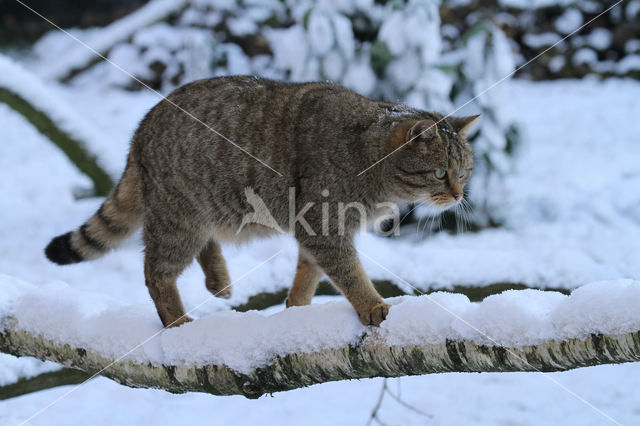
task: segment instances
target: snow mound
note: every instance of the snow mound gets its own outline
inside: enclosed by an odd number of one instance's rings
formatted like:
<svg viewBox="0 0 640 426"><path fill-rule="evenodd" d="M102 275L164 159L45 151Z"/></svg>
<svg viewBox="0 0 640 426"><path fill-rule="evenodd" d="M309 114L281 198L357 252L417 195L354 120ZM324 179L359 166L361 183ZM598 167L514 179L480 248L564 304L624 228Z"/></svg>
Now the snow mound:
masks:
<svg viewBox="0 0 640 426"><path fill-rule="evenodd" d="M355 312L346 300L288 309L270 315L263 312L242 313L227 311L210 313L195 321L174 329L163 330L152 304L129 305L96 293L78 291L59 281L36 286L6 275L0 275L0 305L4 317L13 316L17 321L17 328L77 347L88 349L112 358L125 357L133 362L172 365L187 364L192 365L223 364L239 372L247 373L268 363L277 356L339 348L362 341L394 346L443 343L447 340L470 340L479 344L515 347L571 338L582 338L589 334L620 334L640 330L640 313L635 307L640 295L640 281L624 279L591 283L576 290L569 296L536 290L510 291L488 297L482 303L472 303L463 295L440 292L423 296L406 296L390 299L392 306L388 317L378 329L361 325Z"/></svg>
<svg viewBox="0 0 640 426"><path fill-rule="evenodd" d="M111 142L64 101L56 89L55 83L45 84L40 78L9 58L0 54L0 88L5 88L27 101L35 108L44 113L63 131L81 143L85 144L90 154L97 157L97 162L113 176L117 175L121 172L122 154L113 155L114 149L110 148Z"/></svg>
<svg viewBox="0 0 640 426"><path fill-rule="evenodd" d="M103 54L118 42L130 38L136 30L147 26L184 7L186 1L164 0L156 0L148 3L129 15L112 23L98 32L89 33L89 39L81 42L71 44L69 50L64 57L49 62L50 66L42 71L49 79L61 79L69 75L76 69L81 69L97 57L96 52ZM62 38L62 35L57 35L57 38Z"/></svg>

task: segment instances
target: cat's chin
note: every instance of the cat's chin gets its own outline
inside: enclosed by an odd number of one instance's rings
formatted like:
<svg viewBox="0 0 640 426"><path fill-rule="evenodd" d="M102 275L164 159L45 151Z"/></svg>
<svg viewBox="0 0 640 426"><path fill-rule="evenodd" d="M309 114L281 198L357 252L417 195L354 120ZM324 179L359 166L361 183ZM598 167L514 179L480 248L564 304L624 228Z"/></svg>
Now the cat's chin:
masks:
<svg viewBox="0 0 640 426"><path fill-rule="evenodd" d="M452 208L461 203L461 199L460 201L452 200L449 202L435 201L433 199L431 205L440 211L444 211Z"/></svg>

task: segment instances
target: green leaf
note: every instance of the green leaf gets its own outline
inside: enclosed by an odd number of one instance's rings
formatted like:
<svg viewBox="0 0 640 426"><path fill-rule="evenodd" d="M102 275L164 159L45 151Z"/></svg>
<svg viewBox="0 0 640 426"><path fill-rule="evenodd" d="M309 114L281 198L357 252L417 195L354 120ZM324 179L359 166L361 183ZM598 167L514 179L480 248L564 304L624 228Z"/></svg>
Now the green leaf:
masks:
<svg viewBox="0 0 640 426"><path fill-rule="evenodd" d="M394 58L392 54L384 41L377 40L371 45L370 52L370 63L371 67L375 73L379 78L383 78L385 69L390 62Z"/></svg>

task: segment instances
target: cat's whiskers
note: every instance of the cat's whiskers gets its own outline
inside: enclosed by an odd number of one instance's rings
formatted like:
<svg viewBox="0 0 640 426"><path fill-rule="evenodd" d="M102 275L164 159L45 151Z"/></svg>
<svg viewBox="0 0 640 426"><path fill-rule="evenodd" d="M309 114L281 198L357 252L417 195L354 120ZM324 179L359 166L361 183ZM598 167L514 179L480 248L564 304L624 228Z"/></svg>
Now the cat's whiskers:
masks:
<svg viewBox="0 0 640 426"><path fill-rule="evenodd" d="M421 223L422 219L418 219L418 225L415 234L416 238L414 239L417 241L423 239L424 233L428 226L430 234L435 220L439 215L440 213L434 215L430 215L424 218L424 224L421 228ZM439 207L432 200L428 195L419 205L424 205L434 207L439 211L440 211Z"/></svg>
<svg viewBox="0 0 640 426"><path fill-rule="evenodd" d="M464 219L466 223L467 228L469 228L471 223L471 217L473 209L472 205L468 202L466 198L462 198L461 208Z"/></svg>
<svg viewBox="0 0 640 426"><path fill-rule="evenodd" d="M428 232L427 236L430 236L433 232L433 230L436 219L441 220L441 212L437 213L439 214L432 215L425 220L425 224L422 229L420 233L420 238L421 240L425 238L425 233L426 232L428 227Z"/></svg>
<svg viewBox="0 0 640 426"><path fill-rule="evenodd" d="M457 231L462 234L467 230L468 224L468 218L465 209L464 198L458 203L456 205L455 210L457 226Z"/></svg>
<svg viewBox="0 0 640 426"><path fill-rule="evenodd" d="M398 226L400 226L405 219L415 210L422 205L424 205L424 203L429 201L428 196L423 199L417 201L419 201L419 202L405 214L398 223L397 227Z"/></svg>

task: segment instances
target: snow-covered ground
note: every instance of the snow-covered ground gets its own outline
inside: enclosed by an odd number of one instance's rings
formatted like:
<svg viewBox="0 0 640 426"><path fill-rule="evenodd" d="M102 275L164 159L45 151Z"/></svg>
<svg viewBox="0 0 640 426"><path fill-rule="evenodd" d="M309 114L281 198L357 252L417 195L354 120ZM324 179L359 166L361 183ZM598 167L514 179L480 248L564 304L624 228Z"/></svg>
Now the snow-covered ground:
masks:
<svg viewBox="0 0 640 426"><path fill-rule="evenodd" d="M504 193L493 194L503 203L507 227L459 236L438 234L417 243L413 237L393 241L372 236L362 236L358 242L367 270L373 278L403 279L420 288L447 288L455 284L481 285L502 281L519 282L539 286L574 288L596 280L640 279L640 125L635 121L640 114L640 84L632 80L542 82L510 81L503 113L516 118L523 125L524 141L514 174L506 178ZM71 188L90 184L65 157L16 113L0 103L0 122L5 142L0 149L0 217L0 272L40 285L62 280L73 288L106 295L123 304L153 309L143 281L141 247L138 239L97 261L63 268L48 263L41 252L51 237L75 228L97 208L101 200L73 200ZM583 369L561 374L450 374L388 380L391 392L402 392L402 399L432 417L416 413L385 396L378 417L387 424L538 424L542 423L601 424L609 421L598 409L625 425L640 423L638 380L640 366L634 364ZM89 417L102 424L152 422L156 424L195 423L326 424L330 423L367 424L383 383L381 379L325 384L250 401L241 398L191 394L177 396L159 391L127 389L101 377L88 383L34 419L33 424L84 424ZM123 166L129 137L142 115L158 100L156 94L109 91L84 85L75 89L54 89L102 132L112 159L121 156ZM241 248L225 247L232 277L239 278L248 269L282 250L277 256L237 283L232 301L212 300L197 310L196 317L225 309L257 292L288 287L294 274L296 247L288 237L255 242ZM27 418L72 388L63 387L0 402L0 422L9 424ZM188 310L209 297L200 270L194 265L180 278L180 288ZM0 369L9 375L14 369ZM29 375L30 367L20 367Z"/></svg>

